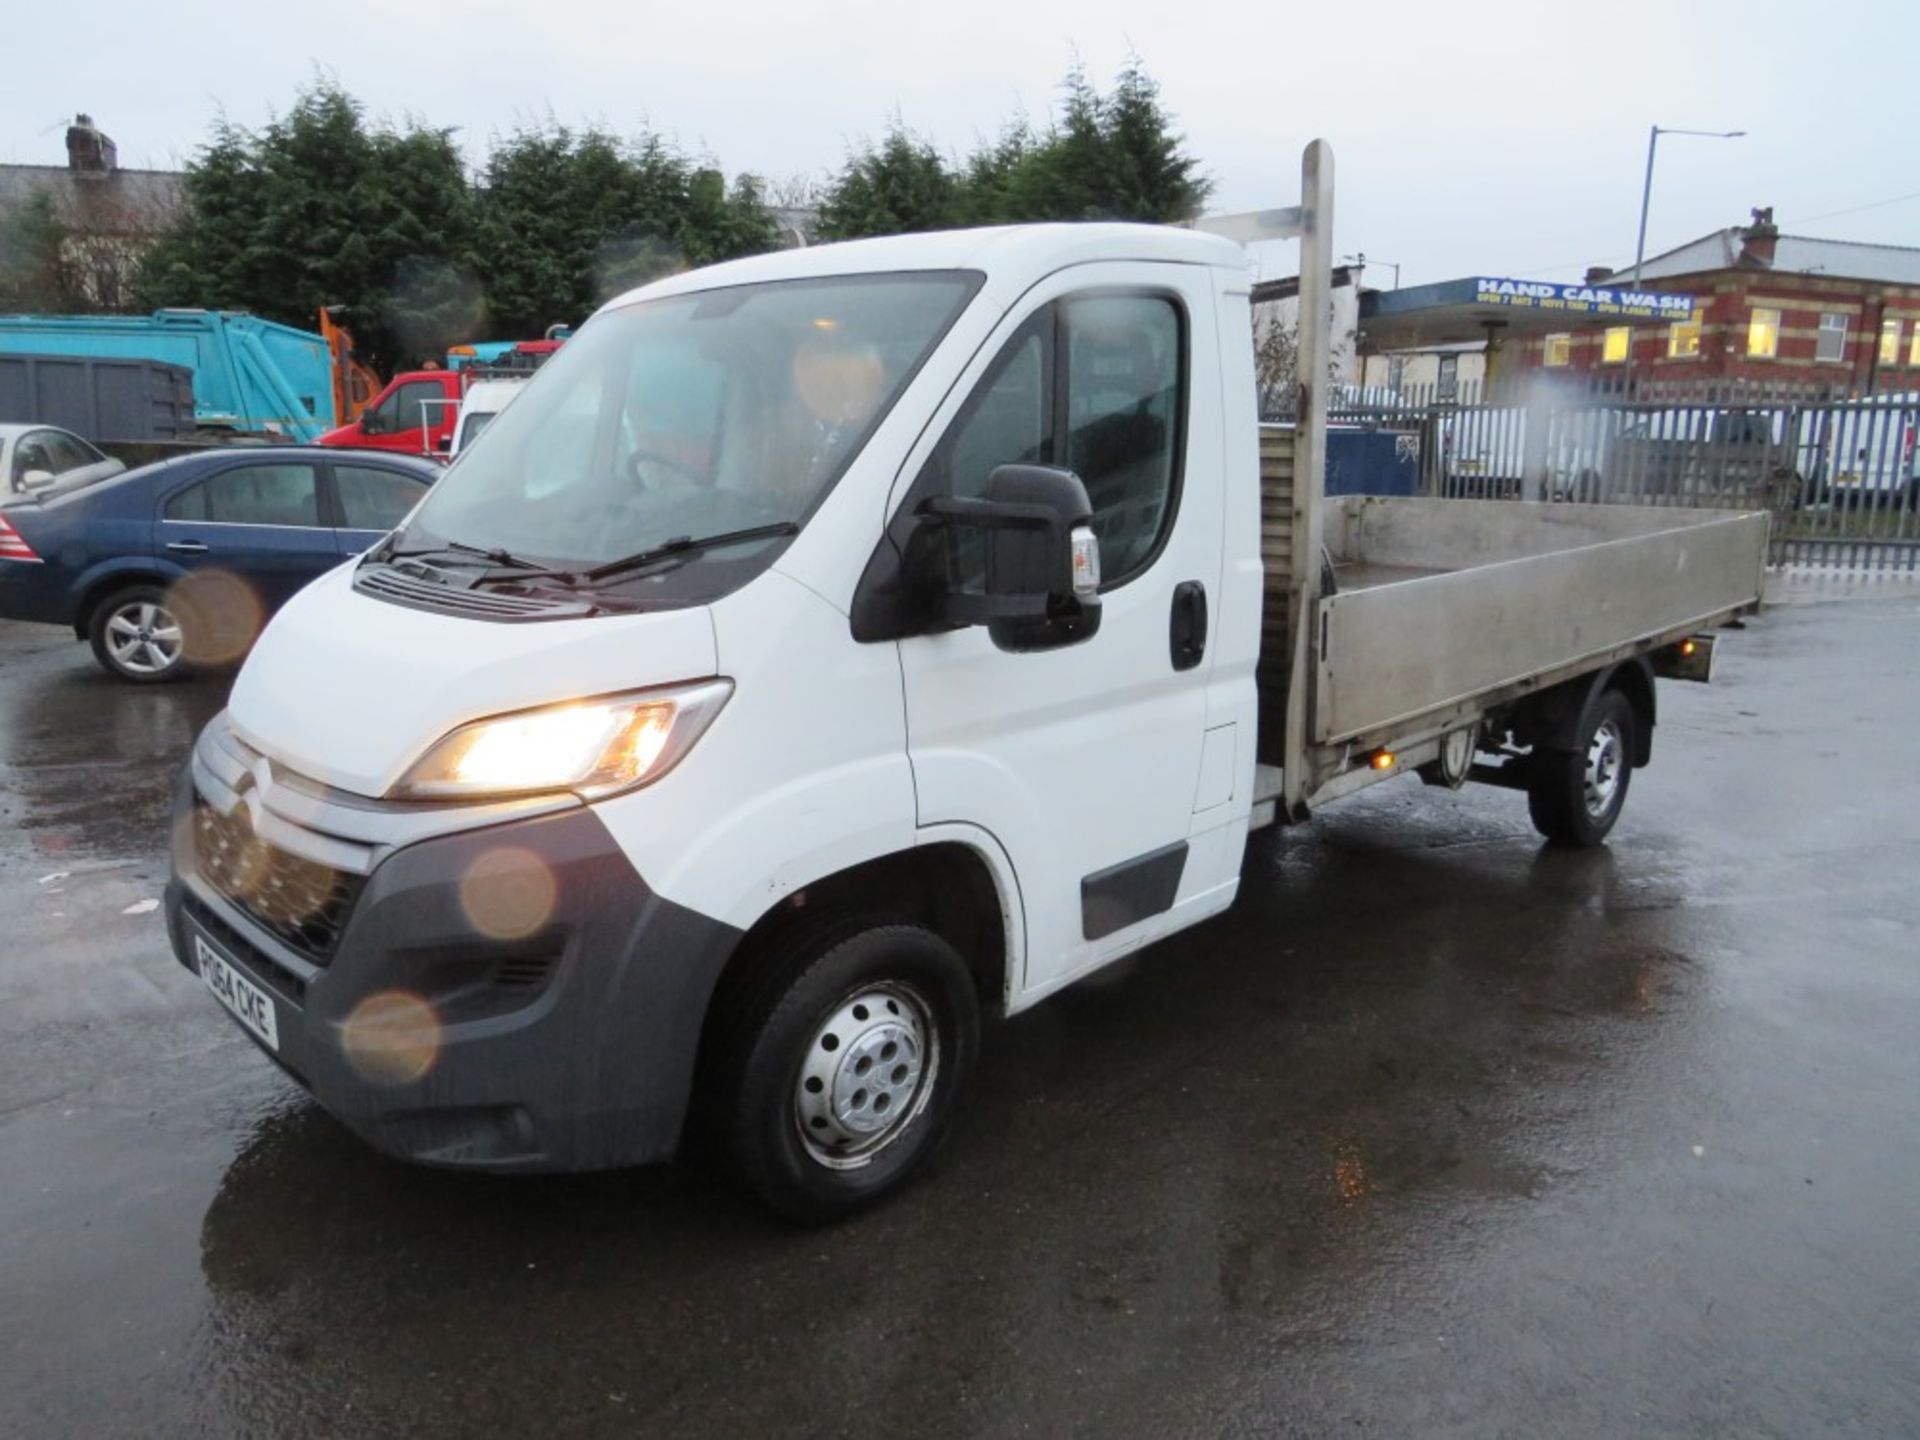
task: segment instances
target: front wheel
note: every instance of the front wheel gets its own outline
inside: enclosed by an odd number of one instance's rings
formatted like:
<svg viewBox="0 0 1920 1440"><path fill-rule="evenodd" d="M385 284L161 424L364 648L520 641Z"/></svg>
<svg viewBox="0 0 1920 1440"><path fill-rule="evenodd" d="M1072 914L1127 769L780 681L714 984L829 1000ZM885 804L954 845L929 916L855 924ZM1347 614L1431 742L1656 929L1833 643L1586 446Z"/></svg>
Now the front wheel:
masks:
<svg viewBox="0 0 1920 1440"><path fill-rule="evenodd" d="M187 640L184 622L166 592L153 585L137 585L112 594L96 607L88 629L92 650L99 664L113 676L136 683L158 683L176 678L186 669Z"/></svg>
<svg viewBox="0 0 1920 1440"><path fill-rule="evenodd" d="M733 1100L724 1117L726 1148L735 1168L770 1208L811 1223L834 1219L877 1201L905 1183L929 1158L949 1127L978 1050L979 1008L971 973L953 946L929 930L910 924L880 924L790 955L770 966L768 982L740 995L740 1009L729 1018L732 1043L726 1046Z"/></svg>
<svg viewBox="0 0 1920 1440"><path fill-rule="evenodd" d="M1585 715L1573 750L1535 753L1528 790L1530 815L1537 830L1553 844L1578 848L1600 846L1616 823L1627 796L1636 746L1637 717L1629 700L1616 689L1599 695Z"/></svg>

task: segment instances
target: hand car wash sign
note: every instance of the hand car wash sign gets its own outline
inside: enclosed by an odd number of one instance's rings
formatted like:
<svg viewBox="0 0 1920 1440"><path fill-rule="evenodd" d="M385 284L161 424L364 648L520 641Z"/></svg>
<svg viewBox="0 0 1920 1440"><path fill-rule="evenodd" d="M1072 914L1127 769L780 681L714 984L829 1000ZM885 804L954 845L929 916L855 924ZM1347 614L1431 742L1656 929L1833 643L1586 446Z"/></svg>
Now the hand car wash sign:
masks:
<svg viewBox="0 0 1920 1440"><path fill-rule="evenodd" d="M1576 283L1570 284L1483 277L1476 280L1475 304L1515 309L1562 312L1570 315L1688 321L1695 301L1691 295L1627 290Z"/></svg>

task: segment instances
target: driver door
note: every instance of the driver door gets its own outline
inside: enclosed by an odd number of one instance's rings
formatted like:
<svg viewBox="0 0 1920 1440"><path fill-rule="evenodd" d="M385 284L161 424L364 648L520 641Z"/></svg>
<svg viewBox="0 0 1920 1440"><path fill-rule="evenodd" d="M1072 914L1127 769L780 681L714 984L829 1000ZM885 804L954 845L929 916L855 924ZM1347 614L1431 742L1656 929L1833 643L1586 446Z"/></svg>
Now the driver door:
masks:
<svg viewBox="0 0 1920 1440"><path fill-rule="evenodd" d="M1070 468L1086 485L1101 546L1102 620L1093 636L1052 650L1001 651L984 625L901 640L909 748L921 827L961 822L990 832L1016 868L1027 925L1026 971L1018 986L1028 1000L1174 928L1222 894L1215 845L1196 839L1195 811L1227 799L1202 794L1203 755L1209 750L1207 601L1219 593L1223 537L1219 412L1212 386L1194 394L1195 355L1213 355L1216 342L1210 272L1201 267L1143 264L1092 265L1063 272L1033 291L983 350L964 400L913 475L902 503L910 509L928 495L981 496L996 465L1031 462Z"/></svg>

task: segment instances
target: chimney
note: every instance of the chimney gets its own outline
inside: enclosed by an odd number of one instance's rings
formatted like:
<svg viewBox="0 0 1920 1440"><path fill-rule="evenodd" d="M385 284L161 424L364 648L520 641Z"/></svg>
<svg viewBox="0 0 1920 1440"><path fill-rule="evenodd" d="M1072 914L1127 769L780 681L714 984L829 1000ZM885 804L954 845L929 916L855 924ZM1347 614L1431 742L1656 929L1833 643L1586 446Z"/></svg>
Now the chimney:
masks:
<svg viewBox="0 0 1920 1440"><path fill-rule="evenodd" d="M1778 227L1774 224L1772 207L1758 207L1751 210L1752 223L1741 231L1742 248L1737 262L1763 268L1770 268L1774 264L1776 243L1779 235Z"/></svg>
<svg viewBox="0 0 1920 1440"><path fill-rule="evenodd" d="M76 174L105 175L113 171L117 159L117 148L112 140L98 129L90 115L79 113L66 133L66 143L70 170Z"/></svg>

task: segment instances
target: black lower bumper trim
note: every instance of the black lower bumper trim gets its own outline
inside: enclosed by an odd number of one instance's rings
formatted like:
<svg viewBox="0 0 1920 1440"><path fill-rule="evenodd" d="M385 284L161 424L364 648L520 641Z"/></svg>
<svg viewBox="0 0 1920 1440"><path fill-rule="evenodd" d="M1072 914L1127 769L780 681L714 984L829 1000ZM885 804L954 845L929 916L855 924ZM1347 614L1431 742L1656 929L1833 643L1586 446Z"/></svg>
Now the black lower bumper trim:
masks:
<svg viewBox="0 0 1920 1440"><path fill-rule="evenodd" d="M429 1164L482 1169L558 1171L608 1168L670 1158L679 1143L708 1000L740 932L653 894L590 808L579 808L425 840L392 853L367 877L327 967L318 970L220 896L195 873L190 843L179 844L166 900L169 931L181 962L193 969L190 926L198 926L229 960L275 999L279 1044L275 1059L357 1134L385 1153ZM503 927L499 896L532 895L526 905ZM179 803L192 804L190 780Z"/></svg>

